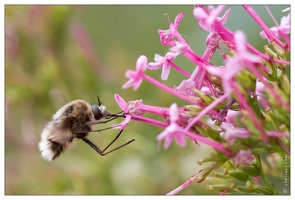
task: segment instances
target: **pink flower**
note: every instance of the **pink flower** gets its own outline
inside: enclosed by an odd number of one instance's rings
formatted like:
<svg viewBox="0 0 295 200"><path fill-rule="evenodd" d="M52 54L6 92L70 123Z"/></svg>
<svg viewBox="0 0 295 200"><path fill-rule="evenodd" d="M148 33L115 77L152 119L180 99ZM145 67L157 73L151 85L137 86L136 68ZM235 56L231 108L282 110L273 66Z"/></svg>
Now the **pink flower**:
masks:
<svg viewBox="0 0 295 200"><path fill-rule="evenodd" d="M234 34L235 47L236 51L236 56L234 57L236 60L236 62L245 62L256 63L260 61L261 59L260 57L252 54L248 53L247 48L247 40L246 36L243 31L237 30Z"/></svg>
<svg viewBox="0 0 295 200"><path fill-rule="evenodd" d="M170 44L170 45L174 46L174 42L172 40L175 35L180 24L180 22L184 16L184 13L179 13L181 14L177 15L174 21L174 23L171 23L169 29L167 30L163 30L159 29L158 32L160 35L160 39L161 43L165 46Z"/></svg>
<svg viewBox="0 0 295 200"><path fill-rule="evenodd" d="M136 71L131 70L127 70L125 74L126 77L130 79L121 87L123 88L127 88L133 86L133 89L136 90L137 90L140 85L142 81L142 75L145 70L146 70L147 66L147 57L143 55L137 59L136 66Z"/></svg>
<svg viewBox="0 0 295 200"><path fill-rule="evenodd" d="M234 57L229 58L224 62L226 63L225 67L219 67L209 66L205 69L213 75L221 78L223 83L223 87L225 92L230 92L231 90L230 83L233 79L235 75L241 71L246 67L251 67L254 63L258 63L261 59L260 57L252 54L247 51L247 42L245 34L241 31L237 30L234 35L236 53Z"/></svg>
<svg viewBox="0 0 295 200"><path fill-rule="evenodd" d="M199 24L202 29L207 31L210 32L215 32L215 21L217 21L221 23L222 25L225 24L226 21L228 17L228 15L231 9L227 10L223 16L222 18L221 18L217 16L221 13L225 6L223 5L222 5L215 8L213 6L209 6L208 8L210 11L209 15L204 8L205 7L198 7L194 8L193 13L193 14L198 21L199 19Z"/></svg>
<svg viewBox="0 0 295 200"><path fill-rule="evenodd" d="M232 125L236 125L236 121L235 121L240 113L240 111L236 111L232 110L229 109L227 114L226 117L226 122L232 124Z"/></svg>
<svg viewBox="0 0 295 200"><path fill-rule="evenodd" d="M224 139L228 141L229 144L233 144L234 143L236 138L248 138L251 134L248 130L240 128L235 128L230 124L226 123L222 123L221 128L225 129L225 131L223 135Z"/></svg>
<svg viewBox="0 0 295 200"><path fill-rule="evenodd" d="M231 90L230 83L229 83L232 79L233 78L230 72L227 72L231 70L223 66L218 67L214 66L207 66L206 71L210 73L211 75L219 77L222 79L223 89L226 93L230 93Z"/></svg>
<svg viewBox="0 0 295 200"><path fill-rule="evenodd" d="M216 48L219 44L220 39L221 39L220 35L214 32L210 32L206 40L206 44L212 49Z"/></svg>
<svg viewBox="0 0 295 200"><path fill-rule="evenodd" d="M175 103L170 106L169 115L170 113L170 125L161 133L157 136L157 140L159 141L165 139L164 144L164 148L167 149L170 145L174 137L178 145L183 146L187 145L186 144L185 135L182 133L183 129L183 128L179 126L177 122L179 119L179 114L177 105Z"/></svg>
<svg viewBox="0 0 295 200"><path fill-rule="evenodd" d="M115 100L119 106L125 114L139 115L143 115L144 113L144 112L141 108L142 104L143 106L142 100L139 100L131 101L127 103L126 102L124 99L117 94L114 95Z"/></svg>
<svg viewBox="0 0 295 200"><path fill-rule="evenodd" d="M129 114L127 113L129 113L128 106L125 100L117 94L114 95L115 100L119 106L126 115L125 119L119 124L112 126L114 129L119 129L121 130L125 128L131 119L131 115Z"/></svg>
<svg viewBox="0 0 295 200"><path fill-rule="evenodd" d="M184 40L183 42L175 41L175 45L169 49L169 51L177 54L178 56L178 54L182 54L186 48L187 46L187 44Z"/></svg>
<svg viewBox="0 0 295 200"><path fill-rule="evenodd" d="M142 100L131 101L127 103L126 102L124 99L117 94L114 95L115 100L119 106L125 114L126 117L125 118L121 123L113 126L112 127L116 129L121 129L121 130L125 128L128 124L132 117L131 118L131 114L138 115L143 115L144 112L140 109L140 107L142 104Z"/></svg>
<svg viewBox="0 0 295 200"><path fill-rule="evenodd" d="M265 97L264 90L265 92L265 86L262 82L257 80L256 83L256 88L255 92L257 96L258 100L259 100L264 97Z"/></svg>
<svg viewBox="0 0 295 200"><path fill-rule="evenodd" d="M270 29L279 40L281 36L285 35L290 34L290 13L286 16L284 16L281 18L280 25L276 26L274 26L271 28ZM265 39L269 39L268 38L264 31L262 31L261 33L260 31L260 36Z"/></svg>
<svg viewBox="0 0 295 200"><path fill-rule="evenodd" d="M263 106L264 107L266 108L270 106L269 105L266 98L266 95L264 94L265 90L265 85L261 82L257 80L256 83L256 87L255 91L257 98L257 99Z"/></svg>
<svg viewBox="0 0 295 200"><path fill-rule="evenodd" d="M195 95L195 94L191 92L192 88L196 87L195 86L195 81L194 81L189 78L190 79L183 80L180 85L176 87L177 86L174 86L174 90L175 90L183 94L188 95Z"/></svg>
<svg viewBox="0 0 295 200"><path fill-rule="evenodd" d="M204 86L199 90L202 92L206 95L210 95L211 93L211 92L209 88L205 86Z"/></svg>
<svg viewBox="0 0 295 200"><path fill-rule="evenodd" d="M229 79L228 80L232 78L246 67L253 65L255 63L259 63L261 59L260 57L252 54L247 51L247 40L246 36L243 32L239 30L235 32L234 36L236 53L234 57L227 59L226 62L227 73L223 75L225 75L225 79Z"/></svg>
<svg viewBox="0 0 295 200"><path fill-rule="evenodd" d="M157 54L156 53L154 58L155 62L152 62L148 63L148 68L151 70L155 70L161 67L162 67L162 71L161 78L163 80L167 80L168 77L170 72L170 66L171 66L170 62L176 58L178 54L176 53L175 53L170 52L166 53L165 57L163 57Z"/></svg>
<svg viewBox="0 0 295 200"><path fill-rule="evenodd" d="M246 150L240 150L237 154L235 158L236 162L242 165L247 165L248 167L251 163L253 159L254 161L254 156L252 154L250 149Z"/></svg>

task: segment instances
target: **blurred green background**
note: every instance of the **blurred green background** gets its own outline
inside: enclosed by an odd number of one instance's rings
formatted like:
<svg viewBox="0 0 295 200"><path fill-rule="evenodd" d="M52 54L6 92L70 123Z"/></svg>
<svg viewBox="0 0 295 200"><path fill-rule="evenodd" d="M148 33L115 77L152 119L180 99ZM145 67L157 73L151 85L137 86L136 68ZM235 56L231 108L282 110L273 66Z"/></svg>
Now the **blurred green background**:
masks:
<svg viewBox="0 0 295 200"><path fill-rule="evenodd" d="M78 141L75 148L66 152L53 162L47 162L41 158L37 146L43 128L57 110L68 101L76 99L83 99L93 104L97 103L96 96L99 95L101 100L110 112L118 112L119 108L112 97L117 93L127 101L139 99L143 99L145 104L169 107L173 102L177 102L179 107L184 106L184 102L166 93L144 81L137 91L120 88L127 80L124 74L127 69L134 69L137 58L144 53L152 63L155 53L165 55L169 48L160 45L158 29L168 30L169 24L164 13L168 13L171 21L182 11L187 16L182 20L179 30L197 54L202 55L206 47L205 42L208 33L201 31L192 14L193 6L171 6L167 5L155 6L104 6L100 5L82 6L39 6L5 6L5 194L166 194L180 185L205 166L198 166L196 161L209 154L211 149L203 145L199 147L189 141L184 149L173 142L166 151L162 146L158 150L156 137L163 129L138 122L131 122L116 143L118 145L135 138L135 142L105 157L100 156L83 142ZM231 6L232 10L225 26L234 31L240 29L245 31L251 44L261 50L267 42L258 36L260 29L240 6ZM116 129L98 133L91 133L89 138L102 149L117 135ZM191 185L178 194L213 194L205 189L206 183ZM165 83L169 86L178 85L185 78L172 70L168 79ZM274 25L263 6L253 6L270 27ZM194 65L185 59L180 57L175 61L189 72L193 71ZM284 14L280 11L288 6L276 6L269 6L278 21ZM161 71L146 71L149 75L160 80ZM211 63L222 65L221 57L216 56ZM121 122L119 120L111 123L111 125Z"/></svg>

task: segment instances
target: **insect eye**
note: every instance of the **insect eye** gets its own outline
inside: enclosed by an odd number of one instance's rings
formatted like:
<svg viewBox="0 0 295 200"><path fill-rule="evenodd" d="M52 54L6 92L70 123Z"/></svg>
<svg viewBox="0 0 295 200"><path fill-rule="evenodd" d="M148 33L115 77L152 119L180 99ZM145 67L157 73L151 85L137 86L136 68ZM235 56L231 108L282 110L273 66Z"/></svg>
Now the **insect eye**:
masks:
<svg viewBox="0 0 295 200"><path fill-rule="evenodd" d="M103 117L101 111L98 107L99 106L93 105L91 108L94 116L96 120L98 120L102 118Z"/></svg>

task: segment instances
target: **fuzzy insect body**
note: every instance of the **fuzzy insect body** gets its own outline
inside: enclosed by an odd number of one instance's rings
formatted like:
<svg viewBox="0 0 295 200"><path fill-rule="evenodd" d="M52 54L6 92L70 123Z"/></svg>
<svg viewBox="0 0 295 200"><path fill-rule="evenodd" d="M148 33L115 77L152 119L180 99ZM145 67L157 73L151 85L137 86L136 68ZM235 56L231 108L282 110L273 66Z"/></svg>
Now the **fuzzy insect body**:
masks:
<svg viewBox="0 0 295 200"><path fill-rule="evenodd" d="M63 152L67 149L73 146L75 137L81 139L86 137L92 129L92 124L104 117L107 117L109 114L106 110L105 106L102 106L100 102L96 105L91 106L89 103L83 100L75 100L68 103L61 108L53 115L52 119L45 127L41 134L41 140L39 144L39 148L41 152L41 156L46 160L50 161L56 158Z"/></svg>

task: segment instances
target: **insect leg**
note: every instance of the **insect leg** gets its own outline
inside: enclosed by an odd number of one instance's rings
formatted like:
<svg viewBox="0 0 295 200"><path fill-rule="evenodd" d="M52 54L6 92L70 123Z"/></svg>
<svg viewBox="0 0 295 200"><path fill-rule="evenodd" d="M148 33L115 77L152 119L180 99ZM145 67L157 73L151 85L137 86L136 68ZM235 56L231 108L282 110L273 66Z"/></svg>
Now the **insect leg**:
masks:
<svg viewBox="0 0 295 200"><path fill-rule="evenodd" d="M102 152L103 152L115 142L119 137L123 131L124 129L120 131L118 135L114 138L112 142L108 144Z"/></svg>
<svg viewBox="0 0 295 200"><path fill-rule="evenodd" d="M110 153L123 147L129 144L134 141L136 140L134 139L133 139L129 141L111 150L103 154L106 155Z"/></svg>
<svg viewBox="0 0 295 200"><path fill-rule="evenodd" d="M91 147L98 153L102 156L104 156L103 152L94 144L89 140L87 138L83 137L84 138L79 138L81 139Z"/></svg>
<svg viewBox="0 0 295 200"><path fill-rule="evenodd" d="M122 130L121 130L117 136L113 139L113 141L106 146L105 149L102 150L102 152L104 152L117 140L120 136L124 129ZM107 154L111 152L121 148L127 145L135 140L136 139L133 139L129 141L111 150L103 154Z"/></svg>
<svg viewBox="0 0 295 200"><path fill-rule="evenodd" d="M125 146L129 144L135 140L136 139L133 139L113 149L109 151L105 152L119 137L121 134L123 130L121 130L117 136L113 139L111 143L110 143L102 150L101 150L94 144L89 140L88 139L84 137L85 138L80 138L90 146L97 152L102 156L106 155Z"/></svg>

